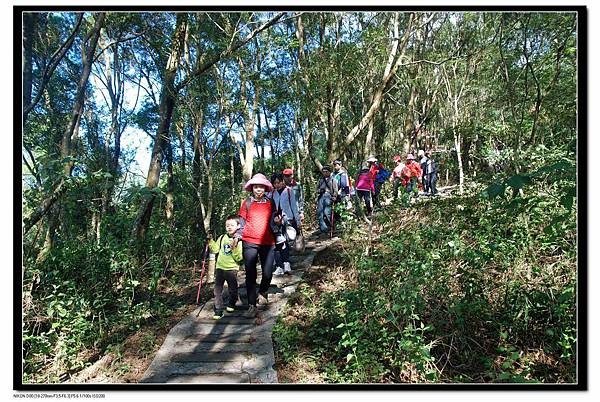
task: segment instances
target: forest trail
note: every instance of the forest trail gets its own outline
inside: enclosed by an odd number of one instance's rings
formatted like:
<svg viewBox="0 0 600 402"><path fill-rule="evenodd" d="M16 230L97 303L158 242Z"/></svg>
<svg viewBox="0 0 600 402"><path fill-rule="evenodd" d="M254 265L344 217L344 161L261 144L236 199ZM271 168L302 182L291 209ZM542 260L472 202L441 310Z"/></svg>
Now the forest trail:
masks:
<svg viewBox="0 0 600 402"><path fill-rule="evenodd" d="M242 315L247 308L244 270L238 272L239 293L241 302L233 313L227 313L219 320L212 320L214 301L214 297L207 301L205 305L200 305L172 328L139 382L144 383L278 383L277 373L274 367L275 362L272 338L272 329L290 297L295 291L305 272L311 268L314 259L317 254L338 241L338 236L331 239L319 239L315 233L307 237L305 253L292 253L291 261L294 268L291 275L273 276L269 293L269 305L259 305L259 315L256 319L246 318ZM447 186L438 188L440 198L449 197L457 186ZM431 201L431 197L420 197L420 202ZM383 200L383 205L387 206L391 203L391 199ZM225 284L224 298L227 294Z"/></svg>
<svg viewBox="0 0 600 402"><path fill-rule="evenodd" d="M269 291L269 305L259 305L259 316L254 319L242 317L247 308L246 287L240 287L239 292L242 304L237 306L235 312L226 314L219 320L212 320L214 297L203 306L201 305L172 328L139 383L278 383L277 374L274 368L275 363L272 339L272 330L277 318L301 281L304 272L310 268L316 254L339 240L339 238L320 240L313 236L307 237L305 253L291 255L291 259L293 270L291 275L274 276ZM238 283L244 284L244 270L238 272Z"/></svg>

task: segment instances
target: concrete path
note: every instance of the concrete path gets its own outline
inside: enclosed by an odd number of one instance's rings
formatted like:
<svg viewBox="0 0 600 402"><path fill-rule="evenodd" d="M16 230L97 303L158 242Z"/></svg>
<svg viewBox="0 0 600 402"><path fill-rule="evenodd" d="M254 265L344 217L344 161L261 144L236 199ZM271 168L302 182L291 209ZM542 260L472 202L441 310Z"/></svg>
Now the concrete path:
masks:
<svg viewBox="0 0 600 402"><path fill-rule="evenodd" d="M339 239L334 237L333 239L318 240L310 239L303 254L292 255L292 275L274 276L269 291L269 305L259 305L259 313L257 318L253 319L243 317L243 313L247 308L247 302L244 273L242 269L238 274L239 295L241 300L233 313L227 313L219 320L212 320L214 298L210 300L204 306L200 306L171 329L161 347L142 378L141 383L277 383L277 374L274 368L275 363L272 340L272 329L285 304L300 282L303 274L311 265L316 254ZM212 291L212 287L207 287L206 290ZM260 269L257 280L260 281Z"/></svg>

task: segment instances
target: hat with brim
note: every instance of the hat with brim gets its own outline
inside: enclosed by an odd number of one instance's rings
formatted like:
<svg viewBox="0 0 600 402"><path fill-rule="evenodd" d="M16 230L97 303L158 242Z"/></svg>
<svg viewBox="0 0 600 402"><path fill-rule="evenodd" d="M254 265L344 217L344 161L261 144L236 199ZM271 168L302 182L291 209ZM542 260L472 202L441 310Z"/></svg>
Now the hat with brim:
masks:
<svg viewBox="0 0 600 402"><path fill-rule="evenodd" d="M415 160L415 158L412 154L408 154L406 159L409 160Z"/></svg>
<svg viewBox="0 0 600 402"><path fill-rule="evenodd" d="M321 171L327 171L331 172L331 167L328 165L323 165L321 169Z"/></svg>
<svg viewBox="0 0 600 402"><path fill-rule="evenodd" d="M262 174L258 173L259 174L256 174L245 184L244 189L247 191L252 191L253 185L261 185L265 186L265 191L269 192L273 190L273 187L270 181Z"/></svg>
<svg viewBox="0 0 600 402"><path fill-rule="evenodd" d="M377 158L374 156L369 156L369 159L368 157L367 162L377 162Z"/></svg>
<svg viewBox="0 0 600 402"><path fill-rule="evenodd" d="M293 169L289 168L287 168L282 171L283 176L284 175L293 175Z"/></svg>

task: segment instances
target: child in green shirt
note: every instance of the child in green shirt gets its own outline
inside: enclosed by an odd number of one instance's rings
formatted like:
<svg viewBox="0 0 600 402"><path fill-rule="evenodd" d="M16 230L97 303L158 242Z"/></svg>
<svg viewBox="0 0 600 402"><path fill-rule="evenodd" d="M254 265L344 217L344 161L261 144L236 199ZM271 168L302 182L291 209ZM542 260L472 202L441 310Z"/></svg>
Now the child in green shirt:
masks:
<svg viewBox="0 0 600 402"><path fill-rule="evenodd" d="M239 228L239 218L235 215L231 215L226 218L225 225L226 233L214 240L210 234L208 235L210 252L212 257L217 254L214 291L215 301L213 320L220 319L223 315L223 309L224 305L222 296L224 283L226 280L229 290L229 301L226 309L229 313L234 311L234 307L238 299L237 271L239 270L239 265L243 259L241 241L237 241L233 236Z"/></svg>

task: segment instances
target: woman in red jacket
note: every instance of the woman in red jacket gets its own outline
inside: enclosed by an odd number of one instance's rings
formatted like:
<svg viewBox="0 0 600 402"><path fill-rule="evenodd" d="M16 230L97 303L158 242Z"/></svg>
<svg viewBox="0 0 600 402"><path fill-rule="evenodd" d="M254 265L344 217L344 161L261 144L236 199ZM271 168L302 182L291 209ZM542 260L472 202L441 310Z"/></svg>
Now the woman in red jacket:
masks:
<svg viewBox="0 0 600 402"><path fill-rule="evenodd" d="M245 315L249 317L255 317L258 311L257 306L256 282L257 274L256 265L260 257L262 276L258 294L263 298L265 303L269 301L267 294L272 277L272 271L274 259L275 238L276 226L281 223L280 217L276 217L276 210L271 199L266 196L266 192L273 192L273 186L264 175L259 173L253 176L245 185L244 189L250 193L248 198L243 201L239 211L240 221L240 228L236 234L236 240L243 239L243 253L246 276L246 286L249 308Z"/></svg>

